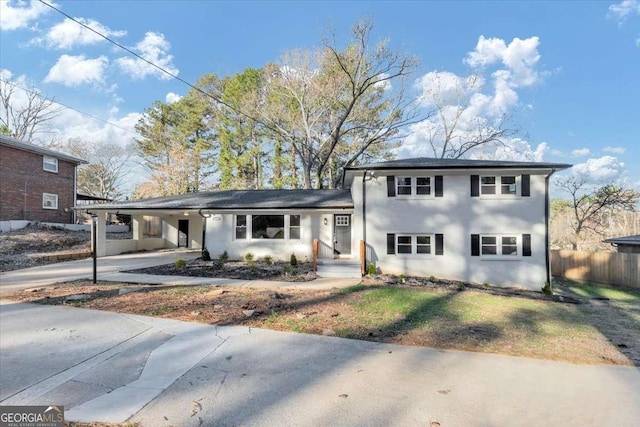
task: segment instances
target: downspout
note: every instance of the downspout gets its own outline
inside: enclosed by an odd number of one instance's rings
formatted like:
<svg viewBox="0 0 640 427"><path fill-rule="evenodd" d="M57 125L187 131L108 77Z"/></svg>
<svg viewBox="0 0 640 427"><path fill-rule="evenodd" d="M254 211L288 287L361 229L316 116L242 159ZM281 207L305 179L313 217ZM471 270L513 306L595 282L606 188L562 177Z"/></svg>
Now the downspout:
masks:
<svg viewBox="0 0 640 427"><path fill-rule="evenodd" d="M546 282L551 284L550 254L550 211L549 188L549 184L550 178L556 171L556 169L552 169L551 173L548 174L545 178L545 255L546 277Z"/></svg>
<svg viewBox="0 0 640 427"><path fill-rule="evenodd" d="M367 229L366 224L366 185L365 185L367 173L366 167L363 174L362 189L362 208L363 228L362 239L364 243L365 247L365 261L364 259L365 266L367 265L366 254L366 243L367 239L366 230Z"/></svg>

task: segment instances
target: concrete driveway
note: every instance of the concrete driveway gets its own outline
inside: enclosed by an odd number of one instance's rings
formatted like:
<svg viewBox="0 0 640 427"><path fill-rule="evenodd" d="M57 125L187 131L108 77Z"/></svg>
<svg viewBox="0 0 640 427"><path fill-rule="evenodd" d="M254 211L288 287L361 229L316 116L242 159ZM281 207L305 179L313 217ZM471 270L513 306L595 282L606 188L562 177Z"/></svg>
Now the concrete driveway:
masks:
<svg viewBox="0 0 640 427"><path fill-rule="evenodd" d="M64 262L0 273L0 294L28 288L44 286L60 282L92 278L93 272L93 260L90 258L81 260ZM136 253L98 258L97 263L97 275L99 280L107 280L121 271L173 263L179 258L187 260L196 258L200 256L200 250L172 250L170 251L160 251Z"/></svg>
<svg viewBox="0 0 640 427"><path fill-rule="evenodd" d="M474 426L533 425L566 426L602 425L633 426L640 417L640 370L633 367L579 365L505 356L398 346L318 336L235 327L219 327L66 307L8 303L0 306L0 404L65 404L66 420L120 422L128 419L144 426L255 425L313 425L424 426L435 420L443 426Z"/></svg>

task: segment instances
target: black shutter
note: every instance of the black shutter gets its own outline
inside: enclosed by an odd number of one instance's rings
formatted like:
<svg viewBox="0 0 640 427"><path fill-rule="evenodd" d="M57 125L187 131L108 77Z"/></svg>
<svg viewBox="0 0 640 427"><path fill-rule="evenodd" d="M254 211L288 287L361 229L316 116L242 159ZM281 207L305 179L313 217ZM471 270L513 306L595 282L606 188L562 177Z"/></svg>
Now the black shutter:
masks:
<svg viewBox="0 0 640 427"><path fill-rule="evenodd" d="M387 176L387 189L388 197L395 197L396 195L395 176Z"/></svg>
<svg viewBox="0 0 640 427"><path fill-rule="evenodd" d="M523 234L522 237L522 255L525 256L530 256L532 255L531 246L531 234Z"/></svg>
<svg viewBox="0 0 640 427"><path fill-rule="evenodd" d="M443 197L443 176L435 176L435 197Z"/></svg>
<svg viewBox="0 0 640 427"><path fill-rule="evenodd" d="M472 234L471 237L471 255L474 256L479 256L480 254L480 235L478 234Z"/></svg>
<svg viewBox="0 0 640 427"><path fill-rule="evenodd" d="M443 234L435 234L435 255L443 255Z"/></svg>
<svg viewBox="0 0 640 427"><path fill-rule="evenodd" d="M395 234L388 233L387 236L387 254L395 254Z"/></svg>
<svg viewBox="0 0 640 427"><path fill-rule="evenodd" d="M521 196L524 197L529 197L530 195L530 175L528 174L523 174L521 177Z"/></svg>
<svg viewBox="0 0 640 427"><path fill-rule="evenodd" d="M479 175L471 175L471 197L479 197L480 190L479 179Z"/></svg>

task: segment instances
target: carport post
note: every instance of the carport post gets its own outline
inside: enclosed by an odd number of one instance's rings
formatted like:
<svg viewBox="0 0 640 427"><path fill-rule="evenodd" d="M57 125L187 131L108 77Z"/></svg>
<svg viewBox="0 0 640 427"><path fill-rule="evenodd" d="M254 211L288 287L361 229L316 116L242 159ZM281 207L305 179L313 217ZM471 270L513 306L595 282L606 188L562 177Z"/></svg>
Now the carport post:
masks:
<svg viewBox="0 0 640 427"><path fill-rule="evenodd" d="M93 284L97 284L97 215L93 213L91 214L92 226L91 230L92 232L92 247L93 269Z"/></svg>

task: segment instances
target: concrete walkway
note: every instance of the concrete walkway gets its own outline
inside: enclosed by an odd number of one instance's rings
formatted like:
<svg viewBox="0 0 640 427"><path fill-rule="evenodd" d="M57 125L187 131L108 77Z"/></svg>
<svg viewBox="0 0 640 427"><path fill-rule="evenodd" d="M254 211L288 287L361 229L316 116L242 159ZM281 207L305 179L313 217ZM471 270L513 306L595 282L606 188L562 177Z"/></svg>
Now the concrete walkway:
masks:
<svg viewBox="0 0 640 427"><path fill-rule="evenodd" d="M360 279L346 279L320 278L310 282L284 282L253 280L243 280L220 278L210 278L123 273L122 271L132 270L173 263L180 258L188 260L200 257L200 250L172 250L168 251L149 252L112 256L99 258L97 262L97 279L103 281L144 284L167 285L213 285L258 288L270 288L277 287L287 289L328 289L351 286L359 283ZM51 285L57 283L82 279L92 279L93 269L92 259L83 259L0 273L0 295L18 290Z"/></svg>
<svg viewBox="0 0 640 427"><path fill-rule="evenodd" d="M7 303L0 305L0 405L20 404L65 405L66 420L114 422L133 421L145 426L254 425L310 425L429 426L433 420L444 426L573 426L596 425L634 426L640 418L640 369L613 365L587 366L506 356L390 345L328 337L252 329L245 327L219 327L66 307Z"/></svg>

